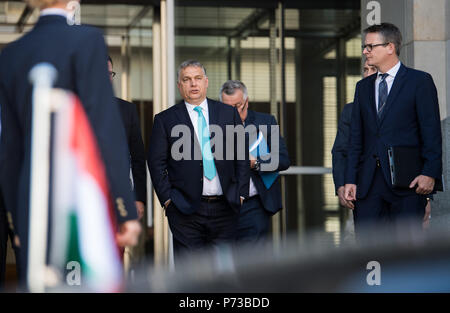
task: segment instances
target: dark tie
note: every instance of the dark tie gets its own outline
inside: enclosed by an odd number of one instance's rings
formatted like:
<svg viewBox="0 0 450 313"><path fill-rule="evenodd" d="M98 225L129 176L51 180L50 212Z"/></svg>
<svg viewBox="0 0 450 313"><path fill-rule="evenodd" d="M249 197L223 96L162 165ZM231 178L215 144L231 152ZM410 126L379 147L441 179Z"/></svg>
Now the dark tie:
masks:
<svg viewBox="0 0 450 313"><path fill-rule="evenodd" d="M381 78L381 80L379 84L379 88L378 108L378 113L377 111L378 116L380 116L386 102L388 95L388 88L387 84L385 80L386 78L389 74L385 73L384 74L380 74Z"/></svg>

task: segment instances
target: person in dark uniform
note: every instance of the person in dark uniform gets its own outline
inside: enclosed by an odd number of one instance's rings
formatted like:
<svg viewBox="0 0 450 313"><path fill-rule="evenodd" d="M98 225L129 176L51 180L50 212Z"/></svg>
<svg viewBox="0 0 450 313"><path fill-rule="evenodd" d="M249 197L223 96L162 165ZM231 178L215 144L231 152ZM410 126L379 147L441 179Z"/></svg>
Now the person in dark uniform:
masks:
<svg viewBox="0 0 450 313"><path fill-rule="evenodd" d="M130 160L132 175L132 184L136 199L135 203L138 211L138 216L140 220L144 214L147 192L147 183L145 150L141 134L138 114L135 105L132 103L116 97L124 126L130 154ZM113 63L111 57L108 57L108 68L111 82L115 75L113 68Z"/></svg>
<svg viewBox="0 0 450 313"><path fill-rule="evenodd" d="M54 87L71 91L79 97L84 107L98 142L100 153L105 165L106 172L119 227L116 237L117 243L122 246L136 244L141 229L137 216L134 197L128 182L129 171L128 152L124 128L108 76L106 61L107 53L105 42L102 33L95 28L81 25L69 25L67 17L67 0L29 0L27 4L40 9L40 17L34 28L19 39L3 49L0 56L0 99L2 128L0 150L0 183L7 210L11 212L14 227L20 243L20 258L22 265L21 278L22 284L26 276L28 244L31 143L32 99L33 86L28 78L31 69L38 63L47 62L56 68L58 74Z"/></svg>

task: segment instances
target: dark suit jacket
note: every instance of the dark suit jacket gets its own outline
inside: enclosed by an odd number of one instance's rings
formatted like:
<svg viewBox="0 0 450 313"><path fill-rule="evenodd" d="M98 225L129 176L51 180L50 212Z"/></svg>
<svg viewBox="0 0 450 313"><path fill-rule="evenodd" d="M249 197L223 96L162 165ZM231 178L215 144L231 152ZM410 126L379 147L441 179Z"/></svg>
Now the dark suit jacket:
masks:
<svg viewBox="0 0 450 313"><path fill-rule="evenodd" d="M375 83L376 75L372 75L358 82L355 93L351 124L351 131L348 160L346 172L346 183L357 184L357 198L364 198L369 190L376 167L376 158L380 159L383 175L388 185L392 186L390 176L387 148L391 146L407 146L420 147L424 163L422 174L437 179L441 178L442 170L442 141L439 108L436 88L430 74L409 68L401 65L388 96L384 109L380 118L377 117L375 105ZM415 189L401 191L393 189L396 194L403 195L414 193Z"/></svg>
<svg viewBox="0 0 450 313"><path fill-rule="evenodd" d="M102 157L104 161L113 203L119 205L121 209L116 215L119 223L137 218L133 195L129 183L129 165L127 159L129 153L127 148L124 129L108 75L106 46L102 34L92 27L80 26L69 26L64 17L53 15L40 17L34 29L2 50L0 57L0 95L2 126L0 153L0 178L7 209L11 211L16 229L22 242L27 240L31 146L32 86L28 78L30 70L39 62L47 62L53 65L58 73L55 88L61 88L72 91L80 98L97 138Z"/></svg>
<svg viewBox="0 0 450 313"><path fill-rule="evenodd" d="M152 182L159 200L162 206L170 198L177 208L185 214L190 214L196 211L200 206L203 187L203 171L201 153L197 161L194 157L195 145L201 152L197 138L184 101L182 101L155 116L149 148L148 161ZM217 125L221 127L224 135L223 147L224 151L224 156L222 160L216 158L214 146L212 150L216 169L219 176L223 193L231 207L238 212L240 208L240 195L247 199L249 190L249 162L247 154L245 160L237 160L236 155L238 149L234 149L234 160L226 160L227 150L225 141L226 125L242 125L238 112L235 108L207 98L209 115L209 125ZM179 160L174 159L171 152L174 144L184 137L182 133L172 134L172 129L178 125L183 125L191 132L188 137L184 136L185 149L191 148L190 160L183 159Z"/></svg>
<svg viewBox="0 0 450 313"><path fill-rule="evenodd" d="M349 144L350 132L350 124L351 120L352 110L353 103L347 103L344 107L341 113L340 118L338 124L338 129L334 144L332 150L332 164L333 178L335 186L336 194L338 189L338 188L345 185L345 171L347 164L348 148Z"/></svg>
<svg viewBox="0 0 450 313"><path fill-rule="evenodd" d="M266 188L262 180L259 172L255 170L250 170L251 177L260 197L265 209L273 214L277 212L282 208L280 178L279 176L269 189ZM271 126L274 125L278 125L274 116L269 114L261 113L250 110L248 110L248 114L245 122L245 126L251 125L255 125L258 130L263 125L267 126L267 136L266 141L269 147L271 155L277 151L272 151ZM276 171L286 170L290 166L290 162L286 145L284 140L278 131L279 141L279 163ZM265 160L257 159L261 163L265 163L270 162L270 159Z"/></svg>
<svg viewBox="0 0 450 313"><path fill-rule="evenodd" d="M146 160L145 151L141 134L140 125L138 116L135 104L129 102L116 97L118 102L121 115L124 126L130 154L130 160L132 172L135 196L137 201L141 201L146 203L147 191Z"/></svg>

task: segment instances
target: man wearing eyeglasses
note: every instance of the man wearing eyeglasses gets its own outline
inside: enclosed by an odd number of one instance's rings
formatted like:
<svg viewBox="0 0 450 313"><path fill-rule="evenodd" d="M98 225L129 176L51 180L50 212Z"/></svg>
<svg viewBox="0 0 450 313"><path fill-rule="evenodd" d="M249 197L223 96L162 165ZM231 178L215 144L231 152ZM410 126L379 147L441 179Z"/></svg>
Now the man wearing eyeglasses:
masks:
<svg viewBox="0 0 450 313"><path fill-rule="evenodd" d="M442 141L439 108L436 88L430 74L404 66L399 60L402 36L398 28L393 24L383 23L365 28L365 42L362 50L369 64L378 68L378 74L370 76L357 83L355 95L350 130L350 141L345 180L345 198L349 201L355 201L354 216L356 235L368 225L394 226L407 219L420 229L428 194L432 193L436 179L440 179L442 172ZM411 183L408 189L397 189L392 187L387 151L389 146L399 146L420 147L421 153L424 163L422 171Z"/></svg>

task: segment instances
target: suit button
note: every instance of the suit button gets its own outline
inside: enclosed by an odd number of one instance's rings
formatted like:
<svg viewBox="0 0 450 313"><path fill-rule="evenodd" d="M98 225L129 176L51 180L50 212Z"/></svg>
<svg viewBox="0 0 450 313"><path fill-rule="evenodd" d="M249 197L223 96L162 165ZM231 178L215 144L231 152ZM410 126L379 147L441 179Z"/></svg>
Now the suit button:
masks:
<svg viewBox="0 0 450 313"><path fill-rule="evenodd" d="M200 163L200 167L204 166L203 165L201 161Z"/></svg>
<svg viewBox="0 0 450 313"><path fill-rule="evenodd" d="M373 155L372 157L376 159L377 157L377 155Z"/></svg>

